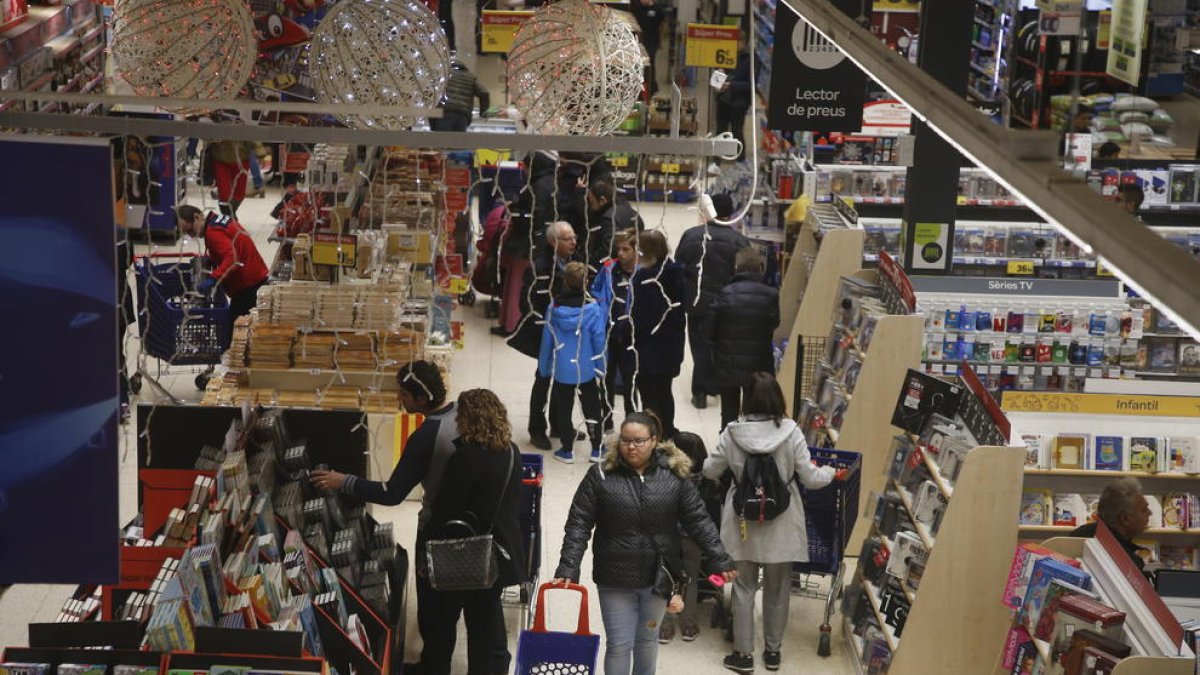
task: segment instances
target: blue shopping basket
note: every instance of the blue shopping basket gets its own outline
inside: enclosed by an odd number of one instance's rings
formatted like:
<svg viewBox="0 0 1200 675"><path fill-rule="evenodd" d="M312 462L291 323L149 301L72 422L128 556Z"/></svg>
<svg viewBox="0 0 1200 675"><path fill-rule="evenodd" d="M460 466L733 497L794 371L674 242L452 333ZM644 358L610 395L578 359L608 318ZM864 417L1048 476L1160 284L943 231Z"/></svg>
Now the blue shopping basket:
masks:
<svg viewBox="0 0 1200 675"><path fill-rule="evenodd" d="M517 649L515 675L590 675L595 672L599 652L600 636L590 633L588 591L584 586L577 584L558 585L544 584L539 587L533 628L521 632ZM575 633L548 631L545 626L545 598L546 590L575 590L582 595L577 626Z"/></svg>
<svg viewBox="0 0 1200 675"><path fill-rule="evenodd" d="M810 448L810 455L817 464L846 470L845 480L835 481L822 489L812 490L801 487L801 495L805 513L809 548L809 562L794 564L794 570L802 573L833 574L838 571L847 541L853 529L858 513L861 472L861 453L821 448Z"/></svg>
<svg viewBox="0 0 1200 675"><path fill-rule="evenodd" d="M138 292L138 327L143 340L143 352L173 365L210 365L220 363L222 355L230 346L232 334L232 320L227 301L222 293L213 293L214 297L203 297L193 292L193 267L189 260L156 265L152 260L163 258L190 258L192 254L161 253L138 257L135 264Z"/></svg>

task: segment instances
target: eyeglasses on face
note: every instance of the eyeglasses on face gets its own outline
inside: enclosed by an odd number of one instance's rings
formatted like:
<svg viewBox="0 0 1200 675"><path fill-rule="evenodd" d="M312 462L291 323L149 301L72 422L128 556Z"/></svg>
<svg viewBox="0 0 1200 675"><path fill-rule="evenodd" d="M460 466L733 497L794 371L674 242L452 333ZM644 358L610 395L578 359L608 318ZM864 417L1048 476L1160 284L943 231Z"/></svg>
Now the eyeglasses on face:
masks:
<svg viewBox="0 0 1200 675"><path fill-rule="evenodd" d="M652 439L652 437L646 437L634 439L622 437L618 439L618 443L622 445L638 448L644 448Z"/></svg>

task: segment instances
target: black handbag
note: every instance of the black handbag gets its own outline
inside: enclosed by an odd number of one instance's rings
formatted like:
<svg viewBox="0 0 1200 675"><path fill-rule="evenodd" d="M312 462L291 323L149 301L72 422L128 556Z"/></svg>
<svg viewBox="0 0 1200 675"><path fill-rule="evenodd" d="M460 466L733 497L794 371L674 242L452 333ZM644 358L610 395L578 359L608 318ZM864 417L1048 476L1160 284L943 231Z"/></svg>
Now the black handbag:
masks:
<svg viewBox="0 0 1200 675"><path fill-rule="evenodd" d="M447 521L446 526L459 526L471 533L466 537L431 540L426 542L426 572L431 588L440 591L465 591L492 588L499 576L497 553L507 560L511 560L506 550L494 541L490 526L485 534L476 534L474 526L463 520ZM510 446L510 462L496 511L497 513L507 491L514 463L513 450ZM494 528L495 517L492 522Z"/></svg>

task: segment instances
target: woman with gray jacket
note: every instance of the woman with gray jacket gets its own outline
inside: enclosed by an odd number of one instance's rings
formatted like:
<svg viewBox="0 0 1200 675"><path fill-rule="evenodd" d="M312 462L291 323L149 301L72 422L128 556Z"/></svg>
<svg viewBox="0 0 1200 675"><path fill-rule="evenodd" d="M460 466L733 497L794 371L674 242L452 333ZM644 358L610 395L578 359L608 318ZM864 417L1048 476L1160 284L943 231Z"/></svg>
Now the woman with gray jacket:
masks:
<svg viewBox="0 0 1200 675"><path fill-rule="evenodd" d="M763 579L764 664L768 670L779 670L781 660L781 647L788 619L792 562L808 561L808 546L804 512L795 477L809 489L827 486L836 477L833 467L814 467L802 431L787 415L782 390L772 374L756 371L748 377L742 387L742 417L725 428L715 449L704 462L705 478L718 479L729 469L735 478L722 509L721 536L725 549L735 561L738 575L733 587L734 652L722 662L727 669L744 674L752 673L754 668L753 652L755 643L754 606L760 575ZM748 459L751 455L771 455L781 480L786 481L789 497L787 509L771 519L752 520L740 518L735 512L735 495Z"/></svg>

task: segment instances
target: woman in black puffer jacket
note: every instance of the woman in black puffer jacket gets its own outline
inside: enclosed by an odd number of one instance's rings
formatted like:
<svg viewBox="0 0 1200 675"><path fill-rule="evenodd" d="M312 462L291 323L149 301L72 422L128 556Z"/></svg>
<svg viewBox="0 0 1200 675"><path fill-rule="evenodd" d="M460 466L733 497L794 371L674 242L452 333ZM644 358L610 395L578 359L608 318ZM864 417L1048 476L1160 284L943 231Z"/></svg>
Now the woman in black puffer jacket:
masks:
<svg viewBox="0 0 1200 675"><path fill-rule="evenodd" d="M693 483L688 478L691 460L671 444L660 444L661 434L659 421L646 413L632 413L624 418L616 446L610 449L603 462L591 468L578 488L569 513L555 583L579 580L582 557L595 530L593 567L607 640L604 673L613 675L639 675L652 675L656 669L658 626L667 607L668 598L656 595L653 588L660 554L671 571L683 570L679 526L683 528L702 550L709 566L708 573L721 573L728 581L736 577L733 561L724 550L718 534Z"/></svg>

